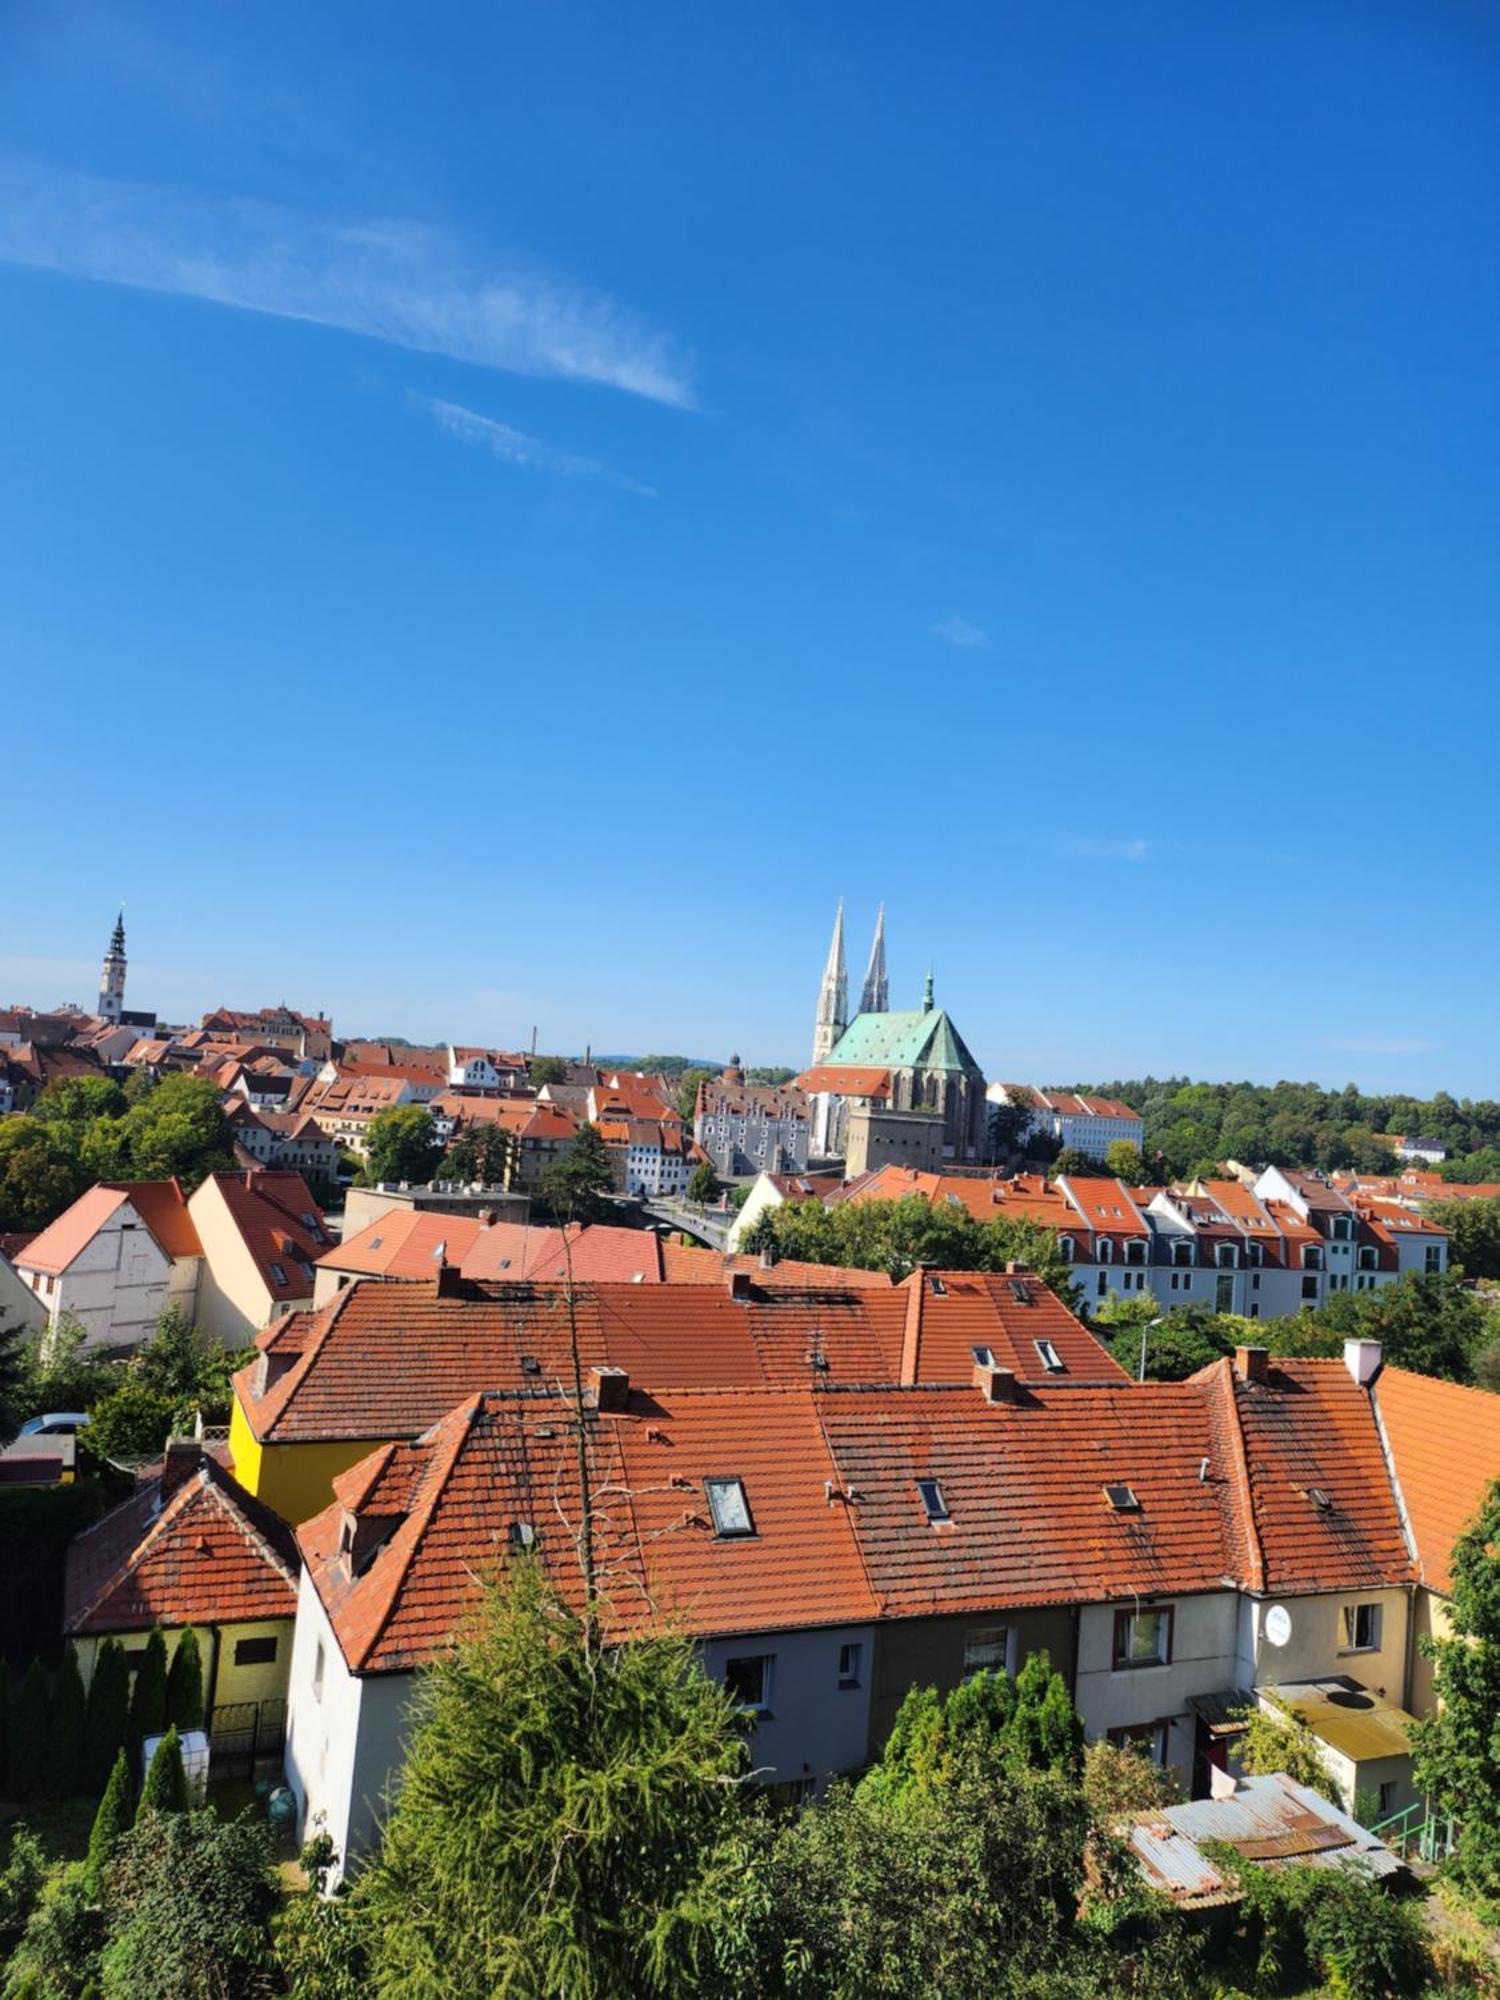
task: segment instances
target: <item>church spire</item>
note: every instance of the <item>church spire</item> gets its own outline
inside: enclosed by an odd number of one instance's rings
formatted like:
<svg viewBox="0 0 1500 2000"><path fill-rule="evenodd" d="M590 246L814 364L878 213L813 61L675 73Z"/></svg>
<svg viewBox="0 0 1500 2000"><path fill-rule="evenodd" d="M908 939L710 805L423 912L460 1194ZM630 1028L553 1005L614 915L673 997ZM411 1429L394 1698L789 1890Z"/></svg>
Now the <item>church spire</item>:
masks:
<svg viewBox="0 0 1500 2000"><path fill-rule="evenodd" d="M884 906L882 902L879 909L874 937L860 1001L859 1013L884 1013L889 1011L884 932Z"/></svg>
<svg viewBox="0 0 1500 2000"><path fill-rule="evenodd" d="M102 967L97 1013L102 1020L118 1023L123 1009L126 974L126 958L123 913L121 908Z"/></svg>
<svg viewBox="0 0 1500 2000"><path fill-rule="evenodd" d="M841 898L837 910L832 940L820 990L813 1044L813 1063L825 1061L847 1024L847 980L844 951L844 910Z"/></svg>
<svg viewBox="0 0 1500 2000"><path fill-rule="evenodd" d="M929 966L924 985L923 1004L923 1012L932 1012L935 1006L933 972Z"/></svg>

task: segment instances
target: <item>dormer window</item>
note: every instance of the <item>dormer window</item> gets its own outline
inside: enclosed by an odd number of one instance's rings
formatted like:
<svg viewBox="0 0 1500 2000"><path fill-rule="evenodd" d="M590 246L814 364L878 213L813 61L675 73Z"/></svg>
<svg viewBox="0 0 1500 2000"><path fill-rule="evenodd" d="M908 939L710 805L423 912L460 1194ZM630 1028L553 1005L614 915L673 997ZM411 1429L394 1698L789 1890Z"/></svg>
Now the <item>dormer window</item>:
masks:
<svg viewBox="0 0 1500 2000"><path fill-rule="evenodd" d="M705 1490L713 1521L715 1533L720 1539L753 1537L755 1530L743 1482L738 1478L706 1479Z"/></svg>
<svg viewBox="0 0 1500 2000"><path fill-rule="evenodd" d="M1130 1239L1125 1246L1125 1260L1128 1264L1137 1265L1144 1264L1146 1257L1146 1244L1139 1239Z"/></svg>
<svg viewBox="0 0 1500 2000"><path fill-rule="evenodd" d="M1114 1245L1112 1239L1105 1237L1099 1240L1097 1250L1098 1260L1102 1263L1109 1263L1113 1261L1114 1253Z"/></svg>
<svg viewBox="0 0 1500 2000"><path fill-rule="evenodd" d="M1247 1262L1253 1268L1262 1267L1264 1259L1264 1249L1262 1244L1257 1241L1250 1241L1245 1245Z"/></svg>
<svg viewBox="0 0 1500 2000"><path fill-rule="evenodd" d="M1192 1242L1186 1238L1180 1237L1173 1242L1173 1263L1178 1266L1189 1266L1192 1261Z"/></svg>
<svg viewBox="0 0 1500 2000"><path fill-rule="evenodd" d="M370 1514L358 1515L345 1511L341 1518L338 1552L341 1561L350 1577L362 1576L380 1550L400 1526L404 1516L396 1514Z"/></svg>
<svg viewBox="0 0 1500 2000"><path fill-rule="evenodd" d="M1317 1270L1322 1268L1322 1259L1320 1246L1309 1245L1304 1247L1303 1254L1303 1268L1309 1270Z"/></svg>
<svg viewBox="0 0 1500 2000"><path fill-rule="evenodd" d="M1222 1243L1217 1246L1216 1253L1217 1264L1221 1267L1233 1267L1235 1263L1235 1256L1233 1244L1227 1243Z"/></svg>
<svg viewBox="0 0 1500 2000"><path fill-rule="evenodd" d="M1074 1261L1074 1238L1069 1234L1062 1234L1058 1240L1059 1254L1062 1260L1070 1263Z"/></svg>
<svg viewBox="0 0 1500 2000"><path fill-rule="evenodd" d="M268 1266L269 1274L274 1284L279 1287L285 1287L287 1280L284 1267L279 1262L271 1262Z"/></svg>

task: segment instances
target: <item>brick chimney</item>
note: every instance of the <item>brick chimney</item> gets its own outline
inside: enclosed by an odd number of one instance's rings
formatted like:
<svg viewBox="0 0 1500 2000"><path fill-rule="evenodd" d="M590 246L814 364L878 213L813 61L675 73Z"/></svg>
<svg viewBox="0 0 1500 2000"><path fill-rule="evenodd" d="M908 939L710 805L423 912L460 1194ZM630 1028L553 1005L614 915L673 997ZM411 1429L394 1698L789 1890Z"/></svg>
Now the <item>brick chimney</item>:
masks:
<svg viewBox="0 0 1500 2000"><path fill-rule="evenodd" d="M742 1270L735 1270L728 1273L727 1284L728 1294L731 1300L740 1303L749 1303L752 1297L752 1281L750 1273Z"/></svg>
<svg viewBox="0 0 1500 2000"><path fill-rule="evenodd" d="M1234 1370L1241 1379L1248 1381L1263 1382L1267 1377L1270 1350L1262 1346L1239 1345L1234 1349Z"/></svg>
<svg viewBox="0 0 1500 2000"><path fill-rule="evenodd" d="M1345 1364L1354 1381L1362 1388L1368 1388L1380 1371L1383 1360L1382 1342L1373 1339L1351 1338L1345 1341L1343 1349Z"/></svg>
<svg viewBox="0 0 1500 2000"><path fill-rule="evenodd" d="M168 1440L164 1451L162 1469L159 1482L160 1495L163 1503L200 1469L203 1461L202 1445L196 1438L173 1438Z"/></svg>
<svg viewBox="0 0 1500 2000"><path fill-rule="evenodd" d="M989 1348L975 1349L971 1381L989 1403L1013 1403L1016 1399L1016 1378L1014 1370L996 1363Z"/></svg>
<svg viewBox="0 0 1500 2000"><path fill-rule="evenodd" d="M589 1388L594 1405L600 1412L617 1411L624 1408L629 1399L630 1379L628 1369L607 1365L593 1365L589 1371Z"/></svg>

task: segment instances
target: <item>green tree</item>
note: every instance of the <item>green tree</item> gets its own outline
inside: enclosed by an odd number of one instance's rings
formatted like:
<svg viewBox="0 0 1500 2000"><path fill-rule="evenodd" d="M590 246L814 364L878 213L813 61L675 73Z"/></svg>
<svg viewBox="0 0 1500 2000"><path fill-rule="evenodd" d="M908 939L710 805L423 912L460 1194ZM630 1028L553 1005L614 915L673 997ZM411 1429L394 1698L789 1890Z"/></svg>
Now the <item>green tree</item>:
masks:
<svg viewBox="0 0 1500 2000"><path fill-rule="evenodd" d="M86 1700L75 1648L71 1643L66 1646L52 1687L48 1721L50 1789L58 1796L71 1797L82 1789L85 1748Z"/></svg>
<svg viewBox="0 0 1500 2000"><path fill-rule="evenodd" d="M157 1743L144 1779L136 1815L137 1824L149 1813L180 1813L189 1810L189 1795L179 1736L175 1725L169 1725Z"/></svg>
<svg viewBox="0 0 1500 2000"><path fill-rule="evenodd" d="M0 1871L0 1935L17 1932L26 1924L43 1886L46 1872L46 1855L41 1843L24 1823L17 1823L13 1829L4 1867Z"/></svg>
<svg viewBox="0 0 1500 2000"><path fill-rule="evenodd" d="M1132 1299L1111 1300L1094 1314L1094 1322L1115 1360L1133 1376L1139 1374L1142 1334L1146 1342L1146 1379L1161 1381L1182 1381L1230 1351L1234 1343L1225 1336L1218 1317L1205 1307L1189 1305L1174 1307L1164 1314L1158 1302L1143 1296Z"/></svg>
<svg viewBox="0 0 1500 2000"><path fill-rule="evenodd" d="M87 1876L95 1901L102 1895L104 1873L121 1839L133 1822L131 1773L125 1751L122 1747L117 1753L92 1824L86 1859Z"/></svg>
<svg viewBox="0 0 1500 2000"><path fill-rule="evenodd" d="M128 1108L126 1094L120 1084L106 1075L57 1078L44 1088L36 1102L33 1115L46 1122L72 1126L80 1132L100 1119L118 1119Z"/></svg>
<svg viewBox="0 0 1500 2000"><path fill-rule="evenodd" d="M1078 1298L1069 1267L1060 1257L1054 1232L1028 1219L993 1215L977 1223L967 1210L943 1203L935 1207L919 1195L892 1201L851 1201L830 1209L814 1199L783 1203L759 1217L743 1247L757 1252L768 1247L784 1258L838 1266L884 1270L898 1283L920 1265L933 1264L943 1269L1004 1270L1011 1261L1025 1264L1070 1305Z"/></svg>
<svg viewBox="0 0 1500 2000"><path fill-rule="evenodd" d="M88 1411L123 1379L120 1365L87 1350L87 1331L73 1315L65 1314L26 1350L24 1384L20 1395L27 1416L50 1411Z"/></svg>
<svg viewBox="0 0 1500 2000"><path fill-rule="evenodd" d="M278 1964L288 1990L300 2000L363 2000L371 1990L363 1903L345 1893L326 1894L328 1875L338 1859L330 1838L323 1833L306 1843L299 1859L307 1886L287 1896L275 1925L275 1945Z"/></svg>
<svg viewBox="0 0 1500 2000"><path fill-rule="evenodd" d="M129 1673L122 1646L115 1638L105 1638L96 1653L89 1685L85 1729L84 1784L88 1792L101 1792L108 1781L116 1758L126 1743L130 1702Z"/></svg>
<svg viewBox="0 0 1500 2000"><path fill-rule="evenodd" d="M528 1083L534 1091L546 1084L566 1084L570 1066L566 1059L556 1055L541 1055L532 1058L528 1065Z"/></svg>
<svg viewBox="0 0 1500 2000"><path fill-rule="evenodd" d="M96 1122L83 1142L84 1159L97 1155L96 1172L126 1173L134 1179L177 1179L189 1194L212 1172L233 1170L235 1163L233 1139L223 1112L219 1092L210 1080L181 1072L163 1077L149 1096L131 1106L118 1121L117 1165L109 1163L98 1149L114 1147L109 1121Z"/></svg>
<svg viewBox="0 0 1500 2000"><path fill-rule="evenodd" d="M711 1161L705 1160L697 1164L689 1178L686 1191L688 1199L703 1206L709 1205L717 1200L719 1192L719 1182Z"/></svg>
<svg viewBox="0 0 1500 2000"><path fill-rule="evenodd" d="M44 1883L27 1922L25 1932L4 1970L3 2000L84 2000L93 1992L103 1928L97 1892L91 1890L84 1865L73 1864L54 1871Z"/></svg>
<svg viewBox="0 0 1500 2000"><path fill-rule="evenodd" d="M431 1112L419 1104L396 1105L373 1116L366 1131L366 1160L359 1176L362 1185L404 1181L424 1185L431 1177L441 1153Z"/></svg>
<svg viewBox="0 0 1500 2000"><path fill-rule="evenodd" d="M1318 1310L1264 1323L1264 1340L1274 1353L1293 1355L1338 1355L1346 1338L1361 1337L1381 1341L1386 1362L1417 1372L1463 1382L1470 1381L1474 1362L1492 1332L1484 1306L1456 1273L1433 1275L1406 1273L1397 1283L1361 1293L1334 1293Z"/></svg>
<svg viewBox="0 0 1500 2000"><path fill-rule="evenodd" d="M30 1355L20 1321L0 1317L0 1446L7 1444L14 1438L27 1412L29 1386L31 1374Z"/></svg>
<svg viewBox="0 0 1500 2000"><path fill-rule="evenodd" d="M460 2000L508 1991L576 1996L694 1992L706 1981L718 1935L741 1894L743 1848L738 1792L745 1761L737 1716L722 1686L708 1679L686 1641L659 1631L617 1648L591 1644L587 1623L559 1600L535 1563L527 1560L486 1590L455 1651L433 1666L420 1688L410 1753L380 1854L364 1877L375 1994L389 2000L443 1991Z"/></svg>
<svg viewBox="0 0 1500 2000"><path fill-rule="evenodd" d="M497 1123L468 1125L454 1137L442 1159L438 1172L440 1178L462 1182L498 1185L506 1183L510 1177L512 1140L506 1129Z"/></svg>
<svg viewBox="0 0 1500 2000"><path fill-rule="evenodd" d="M94 1405L89 1426L79 1437L86 1454L96 1459L128 1466L158 1456L179 1420L179 1399L152 1389L139 1371L130 1367L114 1390Z"/></svg>
<svg viewBox="0 0 1500 2000"><path fill-rule="evenodd" d="M1432 1204L1425 1209L1425 1217L1448 1231L1450 1259L1470 1279L1500 1279L1500 1199L1470 1199Z"/></svg>
<svg viewBox="0 0 1500 2000"><path fill-rule="evenodd" d="M189 1626L181 1635L172 1656L167 1679L165 1703L166 1720L181 1732L202 1729L204 1713L204 1694L201 1654L196 1631Z"/></svg>
<svg viewBox="0 0 1500 2000"><path fill-rule="evenodd" d="M1236 1755L1244 1770L1253 1775L1265 1775L1281 1772L1325 1795L1332 1781L1317 1738L1274 1689L1264 1689L1261 1701L1252 1701L1240 1714L1245 1726L1235 1745Z"/></svg>
<svg viewBox="0 0 1500 2000"><path fill-rule="evenodd" d="M1117 1140L1109 1144L1106 1150L1105 1163L1110 1174L1130 1186L1143 1185L1147 1178L1145 1163L1140 1149L1133 1141Z"/></svg>
<svg viewBox="0 0 1500 2000"><path fill-rule="evenodd" d="M1447 1635L1420 1643L1434 1663L1435 1712L1416 1726L1414 1774L1418 1785L1440 1813L1456 1817L1459 1833L1452 1869L1469 1888L1488 1899L1500 1899L1500 1639L1500 1483L1493 1483L1474 1522L1455 1544L1451 1565L1453 1580Z"/></svg>
<svg viewBox="0 0 1500 2000"><path fill-rule="evenodd" d="M133 1767L138 1769L142 1746L147 1738L162 1734L166 1724L166 1650L164 1636L159 1626L153 1626L137 1667L131 1699L126 1741Z"/></svg>
<svg viewBox="0 0 1500 2000"><path fill-rule="evenodd" d="M49 1693L48 1676L39 1659L33 1658L22 1680L15 1706L10 1735L10 1788L14 1797L21 1800L36 1798L45 1792L47 1781Z"/></svg>
<svg viewBox="0 0 1500 2000"><path fill-rule="evenodd" d="M263 1990L273 1965L269 1924L279 1899L268 1829L249 1815L223 1822L214 1811L152 1813L122 1837L106 1879L108 1940L100 1962L100 2000L222 2000Z"/></svg>
<svg viewBox="0 0 1500 2000"><path fill-rule="evenodd" d="M1181 1788L1170 1768L1158 1768L1143 1749L1099 1739L1086 1748L1083 1760L1082 1791L1097 1824L1107 1824L1117 1815L1153 1810L1181 1801Z"/></svg>
<svg viewBox="0 0 1500 2000"><path fill-rule="evenodd" d="M38 1231L65 1210L89 1185L93 1177L80 1158L71 1128L22 1115L0 1117L0 1231Z"/></svg>
<svg viewBox="0 0 1500 2000"><path fill-rule="evenodd" d="M612 1211L604 1196L614 1188L614 1173L607 1147L596 1125L586 1121L579 1128L576 1138L566 1155L543 1173L541 1193L554 1214L565 1221L597 1222Z"/></svg>
<svg viewBox="0 0 1500 2000"><path fill-rule="evenodd" d="M198 1326L176 1304L168 1306L158 1317L152 1333L128 1366L147 1389L176 1403L181 1421L188 1422L199 1409L208 1423L228 1420L232 1396L232 1376L252 1351L233 1352Z"/></svg>

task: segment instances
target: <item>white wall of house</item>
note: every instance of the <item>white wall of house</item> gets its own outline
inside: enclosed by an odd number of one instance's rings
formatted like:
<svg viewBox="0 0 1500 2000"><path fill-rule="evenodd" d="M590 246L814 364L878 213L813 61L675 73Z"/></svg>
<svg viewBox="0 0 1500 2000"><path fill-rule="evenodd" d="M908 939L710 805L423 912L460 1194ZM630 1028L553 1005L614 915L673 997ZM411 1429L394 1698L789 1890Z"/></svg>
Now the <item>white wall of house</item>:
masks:
<svg viewBox="0 0 1500 2000"><path fill-rule="evenodd" d="M705 1668L711 1677L725 1679L731 1661L758 1658L771 1660L767 1712L756 1716L749 1751L758 1783L799 1784L820 1792L831 1775L861 1766L868 1757L871 1676L874 1659L875 1627L853 1625L708 1640L702 1649ZM841 1662L852 1669L845 1685L840 1674Z"/></svg>
<svg viewBox="0 0 1500 2000"><path fill-rule="evenodd" d="M1166 1756L1187 1789L1191 1787L1197 1723L1187 1704L1191 1697L1218 1693L1235 1684L1238 1625L1238 1593L1228 1591L1143 1601L1142 1610L1172 1610L1170 1656L1164 1665L1116 1667L1114 1656L1117 1612L1133 1610L1133 1603L1084 1606L1080 1612L1075 1700L1090 1741L1116 1730L1167 1722Z"/></svg>
<svg viewBox="0 0 1500 2000"><path fill-rule="evenodd" d="M784 1198L769 1174L761 1173L752 1184L746 1199L728 1233L727 1246L730 1251L737 1251L745 1234L751 1229L762 1214L781 1205Z"/></svg>
<svg viewBox="0 0 1500 2000"><path fill-rule="evenodd" d="M122 1348L138 1345L148 1337L170 1297L171 1263L128 1199L105 1220L64 1272L54 1274L29 1271L22 1256L18 1269L45 1309L52 1328L68 1315L84 1327L90 1345ZM183 1260L192 1267L187 1278L196 1283L196 1260Z"/></svg>
<svg viewBox="0 0 1500 2000"><path fill-rule="evenodd" d="M48 1322L49 1315L44 1301L5 1257L0 1254L0 1328L19 1326L28 1337L34 1337Z"/></svg>
<svg viewBox="0 0 1500 2000"><path fill-rule="evenodd" d="M1407 1706L1409 1594L1404 1588L1395 1588L1245 1600L1248 1610L1241 1634L1242 1656L1238 1684L1261 1687L1344 1675L1371 1689L1396 1706ZM1354 1648L1347 1641L1344 1611L1359 1605L1378 1606L1379 1640L1372 1648ZM1273 1602L1285 1606L1291 1621L1291 1636L1283 1646L1274 1646L1265 1634L1265 1616Z"/></svg>
<svg viewBox="0 0 1500 2000"><path fill-rule="evenodd" d="M285 1765L287 1780L298 1802L300 1838L322 1831L330 1835L344 1864L370 1851L376 1842L386 1791L403 1758L408 1710L414 1687L413 1674L352 1675L307 1570L302 1571L289 1679Z"/></svg>

